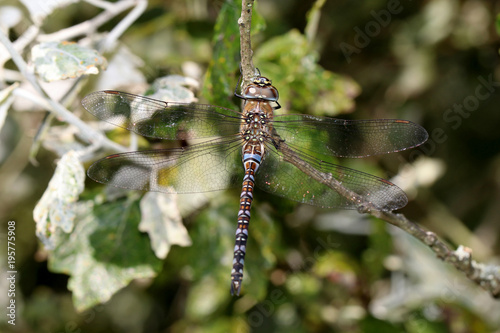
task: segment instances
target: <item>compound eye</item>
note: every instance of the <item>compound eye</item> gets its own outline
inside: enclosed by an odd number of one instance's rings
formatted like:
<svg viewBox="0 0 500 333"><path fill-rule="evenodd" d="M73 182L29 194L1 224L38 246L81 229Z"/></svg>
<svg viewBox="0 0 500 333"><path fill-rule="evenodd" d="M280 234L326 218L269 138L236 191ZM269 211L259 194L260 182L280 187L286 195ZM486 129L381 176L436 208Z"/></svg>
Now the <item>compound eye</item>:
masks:
<svg viewBox="0 0 500 333"><path fill-rule="evenodd" d="M271 85L271 81L267 78L265 77L258 77L254 79L254 83L262 87L266 86Z"/></svg>
<svg viewBox="0 0 500 333"><path fill-rule="evenodd" d="M261 77L262 81L261 79L262 84L267 86L272 84L271 80L265 77Z"/></svg>

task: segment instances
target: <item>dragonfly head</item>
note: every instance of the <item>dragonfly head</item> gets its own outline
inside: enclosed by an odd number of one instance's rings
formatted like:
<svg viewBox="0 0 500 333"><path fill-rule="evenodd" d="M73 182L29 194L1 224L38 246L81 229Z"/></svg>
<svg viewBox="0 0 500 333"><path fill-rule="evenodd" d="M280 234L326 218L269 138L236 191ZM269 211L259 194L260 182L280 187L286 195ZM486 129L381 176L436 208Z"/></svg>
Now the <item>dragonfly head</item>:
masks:
<svg viewBox="0 0 500 333"><path fill-rule="evenodd" d="M262 99L273 102L277 102L279 95L278 91L272 84L271 80L265 77L261 76L256 76L253 80L244 90L242 95L246 99Z"/></svg>

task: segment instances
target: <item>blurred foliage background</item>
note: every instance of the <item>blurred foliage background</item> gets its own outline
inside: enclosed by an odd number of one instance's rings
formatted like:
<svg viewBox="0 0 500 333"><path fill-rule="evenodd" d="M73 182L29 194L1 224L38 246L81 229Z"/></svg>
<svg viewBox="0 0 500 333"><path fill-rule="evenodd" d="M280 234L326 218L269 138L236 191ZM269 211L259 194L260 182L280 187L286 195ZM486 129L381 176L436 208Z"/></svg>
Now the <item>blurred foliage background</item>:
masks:
<svg viewBox="0 0 500 333"><path fill-rule="evenodd" d="M103 195L103 187L88 180L78 203L95 203L95 208L76 212L74 233L61 236L57 250L47 250L36 236L33 211L53 176L59 157L70 148L82 149L89 143L75 135L75 129L59 118L45 123L49 129L42 136L36 136L48 108L27 98L29 86L3 48L0 87L4 92L16 81L25 92L15 94L0 133L0 220L5 231L9 220L16 221L17 326L7 324L5 314L0 317L1 329L14 332L472 332L500 332L500 304L409 236L381 221L350 211L323 210L291 202L257 190L253 209L242 296L234 299L228 292L239 190L230 190L206 197L178 198L181 212L192 246L172 246L165 260L158 259L150 248L148 235L138 231L140 194ZM454 246L465 245L473 250L473 258L486 263L499 263L500 242L500 111L497 15L500 11L499 2L483 0L372 1L326 1L318 12L310 10L323 2L300 0L258 1L253 23L254 64L279 88L283 112L306 113L350 119L398 118L415 121L427 129L431 138L423 147L387 156L342 162L351 167L390 179L407 191L411 203L400 211ZM63 104L83 121L96 124L78 103L87 92L108 88L143 94L157 78L176 73L197 79L200 85L193 90L200 101L236 108L239 101L231 97L238 78L239 35L236 29L240 3L215 0L149 1L143 13L120 36L116 45L99 45L127 16L131 9L106 19L102 25L84 28L78 25L105 11L102 2L48 3L35 16L32 1L3 0L0 4L0 24L13 42L36 25L40 30L19 52L27 62L35 44L65 36L59 32L77 25L84 33L69 39L103 51L109 67L97 75L42 84L55 100L65 95ZM128 145L128 132L109 128L108 137ZM117 251L120 264L106 265L107 251ZM0 280L2 309L7 304L6 279ZM109 238L117 247L90 247ZM83 166L112 150L88 155ZM83 255L96 259L87 266L78 266ZM97 219L105 221L107 229L92 229ZM131 236L115 241L116 229ZM6 255L2 248L1 265L6 268ZM43 146L29 156L34 143ZM98 268L107 273L92 275Z"/></svg>

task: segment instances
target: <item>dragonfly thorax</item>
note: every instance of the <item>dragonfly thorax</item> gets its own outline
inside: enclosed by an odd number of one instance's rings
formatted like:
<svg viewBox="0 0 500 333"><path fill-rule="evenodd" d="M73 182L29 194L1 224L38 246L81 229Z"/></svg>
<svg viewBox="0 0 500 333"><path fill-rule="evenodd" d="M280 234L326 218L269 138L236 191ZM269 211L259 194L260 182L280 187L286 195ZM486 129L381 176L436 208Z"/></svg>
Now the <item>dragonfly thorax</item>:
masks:
<svg viewBox="0 0 500 333"><path fill-rule="evenodd" d="M270 129L269 117L263 112L249 112L245 114L244 119L241 126L241 133L244 140L249 143L261 143L269 137Z"/></svg>
<svg viewBox="0 0 500 333"><path fill-rule="evenodd" d="M274 108L270 105L271 102L265 99L258 99L247 99L243 107L243 113L242 122L240 128L240 132L244 140L248 143L261 143L270 137L270 133L272 133L272 121Z"/></svg>

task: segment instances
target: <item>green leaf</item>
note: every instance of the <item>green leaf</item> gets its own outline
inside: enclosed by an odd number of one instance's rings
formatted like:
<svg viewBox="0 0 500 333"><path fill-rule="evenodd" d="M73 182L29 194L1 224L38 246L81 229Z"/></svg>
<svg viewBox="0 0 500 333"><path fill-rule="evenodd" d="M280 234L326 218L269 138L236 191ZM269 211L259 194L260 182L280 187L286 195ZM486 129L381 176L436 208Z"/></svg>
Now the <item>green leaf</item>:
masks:
<svg viewBox="0 0 500 333"><path fill-rule="evenodd" d="M316 297L321 291L322 286L319 280L314 276L308 272L302 272L292 272L286 281L286 287L290 294L300 296L303 300L309 298Z"/></svg>
<svg viewBox="0 0 500 333"><path fill-rule="evenodd" d="M340 251L334 250L330 248L324 248L325 252L320 254L316 259L312 271L318 276L324 278L330 277L335 274L347 276L354 278L358 274L359 268L356 262L346 254Z"/></svg>
<svg viewBox="0 0 500 333"><path fill-rule="evenodd" d="M310 113L317 114L337 115L342 112L351 111L355 106L354 98L360 93L360 88L354 80L323 69L317 64L318 55L311 47L305 36L296 30L292 30L286 34L272 39L260 47L255 54L255 62L263 75L272 79L280 94L280 99L285 108L296 113L301 113L305 110Z"/></svg>
<svg viewBox="0 0 500 333"><path fill-rule="evenodd" d="M65 42L46 42L34 46L32 50L32 60L35 66L35 70L44 80L49 82L53 81L79 77L79 76L91 74L99 74L98 66L104 69L106 66L106 59L95 50L83 47L75 43Z"/></svg>
<svg viewBox="0 0 500 333"><path fill-rule="evenodd" d="M186 261L192 265L193 275L193 279L198 283L203 276L218 277L225 291L227 287L228 295L229 295L230 277L230 272L232 265L234 242L234 236L237 224L237 213L239 202L238 197L225 192L217 192L218 196L211 201L210 209L202 210L195 220L190 230L194 245L187 250L188 256ZM234 194L237 192L230 192Z"/></svg>
<svg viewBox="0 0 500 333"><path fill-rule="evenodd" d="M210 275L206 275L198 280L197 279L192 287L186 300L185 315L192 320L197 321L202 321L207 319L213 317L215 312L223 306L223 304L227 303L230 298L229 287L229 277L226 285L221 284L216 278L216 275L208 276Z"/></svg>
<svg viewBox="0 0 500 333"><path fill-rule="evenodd" d="M177 207L176 195L172 194L167 194L155 192L149 192L145 194L140 203L142 217L139 226L139 230L148 233L151 239L151 246L158 258L165 259L172 245L191 246L191 241L187 231L182 222L182 218Z"/></svg>
<svg viewBox="0 0 500 333"><path fill-rule="evenodd" d="M190 230L190 234L193 239L193 246L187 249L183 260L191 265L190 270L193 282L193 288L190 293L189 301L192 306L188 308L187 313L193 312L192 316L199 316L200 314L197 304L201 302L208 302L207 297L213 297L217 303L224 302L231 298L230 293L231 269L232 269L239 200L236 190L229 192L222 192L211 201L210 209L203 210L197 217ZM276 258L275 254L282 245L280 241L281 237L279 221L273 221L266 210L258 207L258 202L252 206L252 216L249 228L249 236L245 261L243 283L241 295L249 295L251 298L261 300L265 298L269 284L270 271L276 266ZM205 290L204 294L199 290Z"/></svg>
<svg viewBox="0 0 500 333"><path fill-rule="evenodd" d="M266 27L266 22L263 16L259 14L258 7L258 2L254 2L254 10L252 14L252 23L251 21L252 26L251 33L253 37L261 32L265 31ZM241 5L241 0L239 3L240 7Z"/></svg>
<svg viewBox="0 0 500 333"><path fill-rule="evenodd" d="M365 277L369 282L375 282L380 279L386 270L384 263L387 257L393 253L393 243L391 235L388 232L386 222L378 219L374 219L370 225L372 230L369 234L369 238L370 246L364 252L362 258L364 271L368 272Z"/></svg>
<svg viewBox="0 0 500 333"><path fill-rule="evenodd" d="M76 152L69 150L61 159L58 163L56 170L46 190L34 210L33 215L34 219L37 224L36 229L37 236L48 249L53 249L61 243L61 233L69 233L73 230L75 218L75 209L79 195L84 190L85 172Z"/></svg>
<svg viewBox="0 0 500 333"><path fill-rule="evenodd" d="M263 207L259 205L259 198L252 208L252 216L249 228L249 238L247 246L247 254L245 260L245 275L243 279L242 294L251 295L254 299L261 300L265 298L268 291L269 283L271 272L275 267L277 260L276 255L282 246L282 238L280 224L281 221L272 219L268 205Z"/></svg>
<svg viewBox="0 0 500 333"><path fill-rule="evenodd" d="M241 1L233 0L226 1L222 7L215 26L213 39L214 47L213 56L208 68L204 84L203 96L211 103L230 108L236 108L235 104L231 102L231 96L233 95L237 80L234 74L239 67L240 57L240 50L238 20L240 13Z"/></svg>
<svg viewBox="0 0 500 333"><path fill-rule="evenodd" d="M151 250L148 237L138 231L138 225L140 218L139 201L135 200L121 200L111 203L106 203L94 206L94 202L80 202L77 206L77 222L73 233L64 235L64 241L59 244L49 258L49 268L53 271L71 275L68 286L73 293L74 304L78 311L83 311L99 303L105 302L110 299L112 295L125 286L132 280L138 278L148 278L156 276L162 266L162 261L157 258Z"/></svg>

